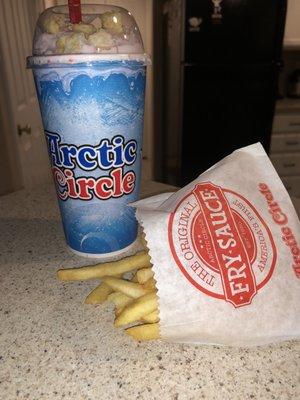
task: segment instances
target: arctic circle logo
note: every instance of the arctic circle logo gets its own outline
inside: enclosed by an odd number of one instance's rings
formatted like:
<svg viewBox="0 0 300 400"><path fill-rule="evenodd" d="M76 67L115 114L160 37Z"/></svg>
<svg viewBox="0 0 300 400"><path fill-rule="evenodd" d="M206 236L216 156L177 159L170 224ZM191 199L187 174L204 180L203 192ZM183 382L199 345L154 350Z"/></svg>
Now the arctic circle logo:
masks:
<svg viewBox="0 0 300 400"><path fill-rule="evenodd" d="M178 266L190 283L209 296L225 300L235 307L240 307L250 304L257 293L268 281L272 275L275 266L277 255L275 245L270 230L265 222L251 203L242 196L228 189L222 188L210 182L205 182L196 185L192 191L180 201L176 209L170 216L168 230L170 247L174 258Z"/></svg>

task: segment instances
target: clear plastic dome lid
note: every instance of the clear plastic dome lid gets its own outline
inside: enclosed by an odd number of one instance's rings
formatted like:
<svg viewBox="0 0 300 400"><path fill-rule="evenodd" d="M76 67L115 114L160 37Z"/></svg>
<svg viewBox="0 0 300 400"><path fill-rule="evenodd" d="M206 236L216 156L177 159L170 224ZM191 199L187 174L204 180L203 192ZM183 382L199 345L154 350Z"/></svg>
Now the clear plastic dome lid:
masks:
<svg viewBox="0 0 300 400"><path fill-rule="evenodd" d="M115 6L103 5L81 5L81 10L76 16L76 8L72 18L73 24L70 20L69 10L68 6L57 6L47 9L40 15L36 26L33 44L33 56L72 54L144 54L144 49L139 29L131 13L123 8Z"/></svg>

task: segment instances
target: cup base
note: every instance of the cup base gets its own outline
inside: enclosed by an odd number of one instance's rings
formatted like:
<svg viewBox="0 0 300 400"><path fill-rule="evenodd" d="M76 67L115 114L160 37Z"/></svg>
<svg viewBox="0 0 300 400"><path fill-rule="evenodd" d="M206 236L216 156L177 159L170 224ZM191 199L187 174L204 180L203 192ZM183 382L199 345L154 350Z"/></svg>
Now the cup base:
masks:
<svg viewBox="0 0 300 400"><path fill-rule="evenodd" d="M140 242L137 238L133 243L126 247L117 251L109 253L100 254L86 253L78 251L68 246L68 248L70 251L78 256L91 259L95 259L103 261L114 261L134 254L138 251L140 250Z"/></svg>

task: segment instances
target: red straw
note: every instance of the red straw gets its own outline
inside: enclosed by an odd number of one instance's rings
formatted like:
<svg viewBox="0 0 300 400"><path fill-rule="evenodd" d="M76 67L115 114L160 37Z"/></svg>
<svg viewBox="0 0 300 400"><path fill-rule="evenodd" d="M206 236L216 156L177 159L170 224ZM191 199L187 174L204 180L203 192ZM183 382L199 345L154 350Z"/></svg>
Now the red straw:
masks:
<svg viewBox="0 0 300 400"><path fill-rule="evenodd" d="M68 0L69 12L70 19L71 23L75 24L81 22L82 18L81 11L81 5L80 0Z"/></svg>

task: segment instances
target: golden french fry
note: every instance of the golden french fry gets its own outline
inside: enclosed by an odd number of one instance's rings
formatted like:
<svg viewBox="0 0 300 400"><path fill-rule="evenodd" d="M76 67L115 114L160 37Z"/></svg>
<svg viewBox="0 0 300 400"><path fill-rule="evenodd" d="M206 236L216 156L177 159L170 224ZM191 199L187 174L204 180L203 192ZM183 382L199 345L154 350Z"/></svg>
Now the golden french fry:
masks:
<svg viewBox="0 0 300 400"><path fill-rule="evenodd" d="M116 318L115 322L115 326L118 327L130 323L140 320L143 317L155 311L158 307L157 297L155 292L151 292L139 298L128 305L124 309L120 315Z"/></svg>
<svg viewBox="0 0 300 400"><path fill-rule="evenodd" d="M130 336L136 340L140 340L142 341L147 340L151 340L160 339L159 326L158 322L153 324L145 324L132 327L129 328L125 330L125 333Z"/></svg>
<svg viewBox="0 0 300 400"><path fill-rule="evenodd" d="M137 283L138 282L137 275L136 273L132 276L131 281Z"/></svg>
<svg viewBox="0 0 300 400"><path fill-rule="evenodd" d="M112 293L113 290L106 284L105 283L101 283L87 296L85 300L85 304L100 304L106 301L107 298L110 293Z"/></svg>
<svg viewBox="0 0 300 400"><path fill-rule="evenodd" d="M158 310L156 310L151 313L147 315L146 315L141 319L145 322L150 323L155 323L159 321L159 315Z"/></svg>
<svg viewBox="0 0 300 400"><path fill-rule="evenodd" d="M110 295L113 291L109 286L104 283L100 283L86 298L85 300L85 304L101 304L107 300L109 293ZM122 275L118 275L118 277L122 277Z"/></svg>
<svg viewBox="0 0 300 400"><path fill-rule="evenodd" d="M154 278L150 278L148 281L147 280L143 286L146 290L151 290L156 289L156 280L155 282Z"/></svg>
<svg viewBox="0 0 300 400"><path fill-rule="evenodd" d="M138 270L136 274L138 282L141 284L143 284L147 281L154 276L154 273L151 268L143 268L139 270Z"/></svg>
<svg viewBox="0 0 300 400"><path fill-rule="evenodd" d="M144 295L150 291L146 289L141 285L130 281L128 281L112 277L104 277L103 280L106 284L110 286L114 291L117 291L123 293L128 296L134 298L138 298Z"/></svg>
<svg viewBox="0 0 300 400"><path fill-rule="evenodd" d="M102 278L106 276L114 276L122 274L133 270L137 268L142 268L150 266L150 257L144 250L135 255L130 257L125 258L119 261L111 262L78 268L65 269L61 269L57 271L57 278L62 281L75 281L82 280L97 279Z"/></svg>
<svg viewBox="0 0 300 400"><path fill-rule="evenodd" d="M108 297L108 301L113 302L117 309L118 308L123 308L131 302L132 302L133 299L123 293L117 292L112 292Z"/></svg>
<svg viewBox="0 0 300 400"><path fill-rule="evenodd" d="M115 315L116 317L121 314L121 313L124 309L124 307L116 307L115 310Z"/></svg>

